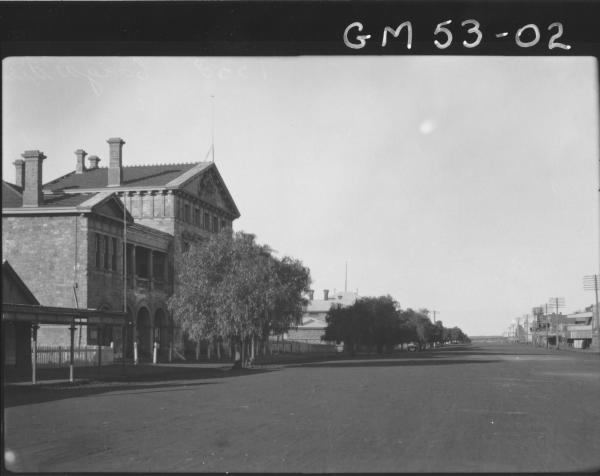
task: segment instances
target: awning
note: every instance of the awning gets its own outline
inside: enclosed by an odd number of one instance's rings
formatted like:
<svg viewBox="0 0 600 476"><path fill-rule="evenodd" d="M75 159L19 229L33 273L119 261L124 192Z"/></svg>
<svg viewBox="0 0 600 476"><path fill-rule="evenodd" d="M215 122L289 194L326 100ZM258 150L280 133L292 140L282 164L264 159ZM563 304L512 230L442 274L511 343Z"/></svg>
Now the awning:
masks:
<svg viewBox="0 0 600 476"><path fill-rule="evenodd" d="M580 330L578 331L568 331L567 334L567 338L570 339L592 339L592 330Z"/></svg>
<svg viewBox="0 0 600 476"><path fill-rule="evenodd" d="M126 325L127 314L123 312L108 311L104 311L93 309L82 309L55 307L27 304L22 304L2 303L2 322L28 322L40 324L93 324Z"/></svg>

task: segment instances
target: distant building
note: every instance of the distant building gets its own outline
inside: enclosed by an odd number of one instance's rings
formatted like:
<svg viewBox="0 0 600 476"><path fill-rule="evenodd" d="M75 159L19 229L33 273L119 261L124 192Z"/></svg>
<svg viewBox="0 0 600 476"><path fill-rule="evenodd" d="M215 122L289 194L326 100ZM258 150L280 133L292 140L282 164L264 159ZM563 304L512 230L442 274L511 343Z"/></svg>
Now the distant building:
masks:
<svg viewBox="0 0 600 476"><path fill-rule="evenodd" d="M210 162L132 166L124 166L122 152L124 141L119 138L110 138L108 167L99 167L100 158L93 155L86 160L87 153L81 149L75 151L75 171L42 185L43 152L27 151L15 163L15 185L2 181L2 252L42 305L121 311L127 310L128 319L124 326L117 328L88 325L78 337L78 345L114 345L115 353L130 359L133 355L133 343L138 342L139 355L149 357L155 342L159 344L159 352L164 359L171 346L182 352L183 336L175 326L167 308L167 301L174 289L178 262L191 243L201 241L210 234L232 228L232 223L240 214L215 164ZM40 329L40 343L66 345L70 333L62 326L45 326Z"/></svg>
<svg viewBox="0 0 600 476"><path fill-rule="evenodd" d="M563 332L568 344L575 348L588 348L592 344L593 328L594 306L590 306L583 312L580 311L567 315L563 328Z"/></svg>
<svg viewBox="0 0 600 476"><path fill-rule="evenodd" d="M332 306L340 306L344 307L353 305L358 298L358 294L354 292L337 292L330 295L327 289L323 291L323 299L314 299L314 293L312 290L309 295L309 300L302 318L302 324L295 329L289 329L287 336L288 340L310 343L323 343L321 338L325 333L325 328L327 327L326 316Z"/></svg>

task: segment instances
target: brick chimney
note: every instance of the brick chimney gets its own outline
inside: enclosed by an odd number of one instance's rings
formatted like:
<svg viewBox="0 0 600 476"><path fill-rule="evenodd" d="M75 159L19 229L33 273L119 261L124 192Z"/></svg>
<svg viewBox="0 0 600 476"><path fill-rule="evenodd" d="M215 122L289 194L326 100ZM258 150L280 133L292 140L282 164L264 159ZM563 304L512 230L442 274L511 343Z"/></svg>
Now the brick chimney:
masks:
<svg viewBox="0 0 600 476"><path fill-rule="evenodd" d="M109 157L108 180L108 186L120 186L122 182L122 178L123 174L122 169L122 146L126 143L120 138L111 138L106 141L109 143Z"/></svg>
<svg viewBox="0 0 600 476"><path fill-rule="evenodd" d="M15 165L15 184L20 187L24 187L25 171L25 163L22 159L18 159L12 163Z"/></svg>
<svg viewBox="0 0 600 476"><path fill-rule="evenodd" d="M84 150L80 149L79 149L75 151L75 153L77 158L76 165L76 174L80 174L84 172L86 170L85 161L85 157L87 154Z"/></svg>
<svg viewBox="0 0 600 476"><path fill-rule="evenodd" d="M89 165L90 163L88 170L91 170L99 168L99 166L98 164L101 159L97 156L96 155L92 155L88 157Z"/></svg>
<svg viewBox="0 0 600 476"><path fill-rule="evenodd" d="M313 291L312 289L308 291L309 296L309 300L312 301L314 300L314 289Z"/></svg>
<svg viewBox="0 0 600 476"><path fill-rule="evenodd" d="M324 300L328 300L329 292L328 288L323 290Z"/></svg>
<svg viewBox="0 0 600 476"><path fill-rule="evenodd" d="M25 160L25 171L23 195L23 207L38 207L43 203L42 182L42 161L46 158L44 154L38 150L31 150L23 152L22 156Z"/></svg>

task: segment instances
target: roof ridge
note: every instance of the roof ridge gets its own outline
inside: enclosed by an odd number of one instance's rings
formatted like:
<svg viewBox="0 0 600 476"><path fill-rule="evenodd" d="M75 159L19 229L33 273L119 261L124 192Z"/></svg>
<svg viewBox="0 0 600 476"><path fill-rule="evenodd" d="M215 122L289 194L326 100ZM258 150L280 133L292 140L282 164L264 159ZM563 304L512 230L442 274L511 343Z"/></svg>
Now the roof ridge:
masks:
<svg viewBox="0 0 600 476"><path fill-rule="evenodd" d="M147 164L135 164L123 166L123 168L148 167L159 166L172 166L191 165L195 165L199 163L200 162L180 162L178 163L169 163Z"/></svg>

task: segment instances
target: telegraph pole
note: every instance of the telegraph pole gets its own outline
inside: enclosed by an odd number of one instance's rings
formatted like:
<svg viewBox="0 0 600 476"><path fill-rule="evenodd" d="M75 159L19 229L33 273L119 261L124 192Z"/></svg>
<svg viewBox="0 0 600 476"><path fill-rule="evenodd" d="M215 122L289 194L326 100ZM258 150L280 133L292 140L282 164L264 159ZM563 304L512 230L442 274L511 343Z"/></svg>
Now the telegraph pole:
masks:
<svg viewBox="0 0 600 476"><path fill-rule="evenodd" d="M555 344L555 348L559 350L559 346L558 323L558 317L559 307L565 307L565 302L564 298L560 297L552 297L548 299L550 305L555 308L555 317L554 321L555 337L556 341Z"/></svg>
<svg viewBox="0 0 600 476"><path fill-rule="evenodd" d="M595 306L593 314L592 327L592 345L596 350L600 350L600 315L598 293L598 287L600 283L600 278L597 274L589 276L584 276L584 290L593 290L595 293Z"/></svg>
<svg viewBox="0 0 600 476"><path fill-rule="evenodd" d="M539 337L536 333L539 329L540 325L540 318L543 313L543 307L540 306L532 308L532 312L535 318L534 333L534 345L537 346Z"/></svg>
<svg viewBox="0 0 600 476"><path fill-rule="evenodd" d="M545 318L546 336L546 348L549 348L548 336L549 332L548 312L548 305L546 302L545 307Z"/></svg>

